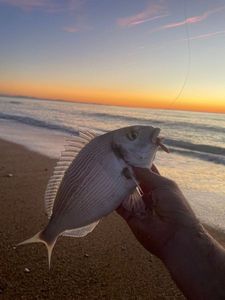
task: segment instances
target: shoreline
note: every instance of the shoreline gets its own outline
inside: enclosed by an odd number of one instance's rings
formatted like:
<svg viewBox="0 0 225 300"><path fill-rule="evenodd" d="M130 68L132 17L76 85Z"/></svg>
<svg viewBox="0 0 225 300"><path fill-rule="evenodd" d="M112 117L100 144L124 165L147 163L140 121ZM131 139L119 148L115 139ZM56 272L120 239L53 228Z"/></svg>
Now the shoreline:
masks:
<svg viewBox="0 0 225 300"><path fill-rule="evenodd" d="M169 299L184 299L180 292L175 286L163 264L155 257L147 252L136 240L125 223L116 213L112 213L101 221L94 231L84 238L59 238L52 255L52 266L50 272L48 268L46 248L40 244L26 245L14 248L16 244L30 237L43 228L47 221L44 211L43 199L46 186L55 164L56 160L29 150L23 146L2 140L0 140L0 180L1 192L0 203L1 207L0 230L0 298L7 299ZM206 225L210 233L225 246L225 233Z"/></svg>

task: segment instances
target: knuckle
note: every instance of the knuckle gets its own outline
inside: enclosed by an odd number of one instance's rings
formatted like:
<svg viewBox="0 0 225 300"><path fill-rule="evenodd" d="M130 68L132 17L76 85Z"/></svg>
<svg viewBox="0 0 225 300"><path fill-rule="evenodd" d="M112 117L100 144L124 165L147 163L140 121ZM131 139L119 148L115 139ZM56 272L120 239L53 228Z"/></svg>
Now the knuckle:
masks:
<svg viewBox="0 0 225 300"><path fill-rule="evenodd" d="M178 186L176 182L170 179L167 180L167 185L172 188L174 189L178 189Z"/></svg>

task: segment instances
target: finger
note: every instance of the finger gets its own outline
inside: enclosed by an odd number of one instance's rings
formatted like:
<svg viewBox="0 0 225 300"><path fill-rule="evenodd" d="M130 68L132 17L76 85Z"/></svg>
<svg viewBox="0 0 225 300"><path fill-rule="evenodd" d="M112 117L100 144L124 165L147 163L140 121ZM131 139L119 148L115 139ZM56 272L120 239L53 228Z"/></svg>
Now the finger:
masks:
<svg viewBox="0 0 225 300"><path fill-rule="evenodd" d="M149 193L147 193L142 196L142 200L144 201L145 205L148 210L153 211L154 205L152 194L151 192Z"/></svg>
<svg viewBox="0 0 225 300"><path fill-rule="evenodd" d="M119 215L125 220L132 231L137 238L138 240L139 238L140 232L144 231L143 230L142 226L143 221L142 221L138 218L133 215L123 207L122 203L116 210Z"/></svg>
<svg viewBox="0 0 225 300"><path fill-rule="evenodd" d="M151 193L151 190L148 184L147 185L142 182L141 181L140 185L143 192L147 194ZM157 168L153 163L151 169L154 173L155 173L159 175L160 175L160 174Z"/></svg>
<svg viewBox="0 0 225 300"><path fill-rule="evenodd" d="M159 175L160 175L160 173L158 169L155 164L152 164L151 170L155 173Z"/></svg>
<svg viewBox="0 0 225 300"><path fill-rule="evenodd" d="M133 215L130 213L132 212L130 212L123 207L123 204L121 204L116 210L118 214L128 222L129 220Z"/></svg>
<svg viewBox="0 0 225 300"><path fill-rule="evenodd" d="M141 168L133 167L134 173L138 181L146 187L151 191L163 186L168 183L168 179L158 174L157 174L146 168Z"/></svg>

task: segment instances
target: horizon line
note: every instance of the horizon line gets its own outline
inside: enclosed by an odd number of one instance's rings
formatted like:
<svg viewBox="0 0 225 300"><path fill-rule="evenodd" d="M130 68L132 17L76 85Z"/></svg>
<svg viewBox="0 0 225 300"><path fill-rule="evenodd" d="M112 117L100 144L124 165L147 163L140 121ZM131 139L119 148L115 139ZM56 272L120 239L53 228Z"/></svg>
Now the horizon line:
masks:
<svg viewBox="0 0 225 300"><path fill-rule="evenodd" d="M225 114L225 111L212 111L196 109L185 109L170 107L172 108L164 107L165 108L146 106L133 105L117 104L104 103L94 102L90 102L81 100L77 100L73 99L73 100L64 99L56 98L52 98L40 97L23 95L11 94L0 93L0 97L4 97L11 98L9 97L20 98L31 99L45 101L49 101L68 102L72 102L82 104L92 104L97 105L114 106L118 107L135 108L139 108L144 109L144 108L148 109L159 110L172 110L185 112L208 113Z"/></svg>

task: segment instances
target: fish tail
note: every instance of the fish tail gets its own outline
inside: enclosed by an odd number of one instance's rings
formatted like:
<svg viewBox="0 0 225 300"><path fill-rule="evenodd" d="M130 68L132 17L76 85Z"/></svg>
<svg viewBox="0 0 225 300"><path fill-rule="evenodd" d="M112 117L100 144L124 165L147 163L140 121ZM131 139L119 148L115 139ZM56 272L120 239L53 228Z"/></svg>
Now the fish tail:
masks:
<svg viewBox="0 0 225 300"><path fill-rule="evenodd" d="M51 263L51 255L55 244L58 236L52 241L48 241L44 234L45 230L39 232L32 237L16 245L18 246L33 243L42 243L46 246L48 254L48 261L49 269L50 271Z"/></svg>

